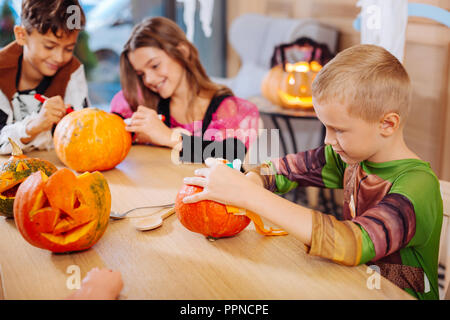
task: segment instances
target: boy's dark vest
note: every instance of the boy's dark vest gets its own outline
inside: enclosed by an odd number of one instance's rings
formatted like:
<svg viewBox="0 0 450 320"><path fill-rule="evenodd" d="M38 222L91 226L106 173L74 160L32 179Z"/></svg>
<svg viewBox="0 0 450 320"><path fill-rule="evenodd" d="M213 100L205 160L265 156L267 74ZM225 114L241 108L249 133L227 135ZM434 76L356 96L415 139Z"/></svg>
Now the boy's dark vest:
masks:
<svg viewBox="0 0 450 320"><path fill-rule="evenodd" d="M23 53L23 48L14 41L1 50L0 51L0 91L6 96L10 102L17 91L16 84L16 78L18 70L18 62L20 57ZM70 62L58 70L56 74L53 77L50 85L45 92L46 97L60 96L64 99L65 92L71 76L80 66L81 64L74 56Z"/></svg>

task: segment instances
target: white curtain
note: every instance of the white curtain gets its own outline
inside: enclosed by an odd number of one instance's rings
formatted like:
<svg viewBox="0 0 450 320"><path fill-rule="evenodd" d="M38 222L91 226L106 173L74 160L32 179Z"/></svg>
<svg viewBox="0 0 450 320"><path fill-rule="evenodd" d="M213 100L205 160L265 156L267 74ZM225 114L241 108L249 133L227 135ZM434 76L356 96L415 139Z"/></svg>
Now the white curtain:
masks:
<svg viewBox="0 0 450 320"><path fill-rule="evenodd" d="M187 28L186 35L189 41L194 42L195 24L195 16L197 4L197 0L178 0L176 1L184 4L183 20ZM199 15L202 28L205 36L209 38L212 34L212 30L211 26L214 6L214 0L199 0L200 6L200 11Z"/></svg>
<svg viewBox="0 0 450 320"><path fill-rule="evenodd" d="M406 26L408 18L408 0L359 0L357 6L361 7L361 43L378 45L383 47L393 54L399 61L403 61L404 51Z"/></svg>

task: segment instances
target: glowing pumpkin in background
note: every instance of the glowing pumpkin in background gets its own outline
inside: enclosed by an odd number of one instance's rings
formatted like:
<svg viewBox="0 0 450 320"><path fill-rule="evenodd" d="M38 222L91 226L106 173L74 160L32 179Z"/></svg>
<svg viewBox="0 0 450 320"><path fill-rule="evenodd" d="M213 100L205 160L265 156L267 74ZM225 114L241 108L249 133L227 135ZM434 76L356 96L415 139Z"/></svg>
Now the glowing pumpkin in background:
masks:
<svg viewBox="0 0 450 320"><path fill-rule="evenodd" d="M189 196L202 191L204 188L188 185L184 185L179 192L176 198L175 205L176 214L180 222L190 231L202 234L209 238L215 238L230 237L236 235L248 226L251 220L246 215L235 215L228 213L226 206L216 202L207 200L189 204L182 203L185 196Z"/></svg>
<svg viewBox="0 0 450 320"><path fill-rule="evenodd" d="M35 158L30 158L24 155L23 154L19 146L10 139L10 141L12 148L12 155L3 165L0 170L0 214L10 218L14 218L13 210L13 206L17 191L22 182L33 173L39 171L43 171L48 177L58 170L53 164L48 161Z"/></svg>
<svg viewBox="0 0 450 320"><path fill-rule="evenodd" d="M292 42L280 44L275 47L271 60L271 68L266 76L263 80L261 90L264 97L274 104L287 108L304 108L308 109L313 108L311 90L312 84L317 74L334 56L326 43L319 43L312 39L307 37L300 37Z"/></svg>
<svg viewBox="0 0 450 320"><path fill-rule="evenodd" d="M261 91L263 96L272 103L276 105L281 106L282 102L280 97L278 93L278 89L283 79L285 74L284 69L282 65L277 65L272 68L263 79L261 87Z"/></svg>
<svg viewBox="0 0 450 320"><path fill-rule="evenodd" d="M16 226L26 241L34 246L54 252L68 252L86 250L95 244L101 237L107 228L111 206L111 196L108 184L102 174L98 172L91 173L87 172L77 177L71 170L65 168L58 171L49 177L41 171L34 173L21 184L18 190L14 204L14 214Z"/></svg>
<svg viewBox="0 0 450 320"><path fill-rule="evenodd" d="M262 90L263 96L274 104L287 108L312 108L313 106L312 102L311 87L316 76L322 67L317 61L311 61L310 63L302 61L292 64L287 62L284 67L281 64L276 66L271 69L262 82Z"/></svg>
<svg viewBox="0 0 450 320"><path fill-rule="evenodd" d="M125 130L125 123L119 116L98 109L90 108L84 109L72 112L63 118L56 127L54 134L54 145L56 153L60 160L68 167L78 172L88 172L109 170L113 168L125 159L131 147L131 134Z"/></svg>

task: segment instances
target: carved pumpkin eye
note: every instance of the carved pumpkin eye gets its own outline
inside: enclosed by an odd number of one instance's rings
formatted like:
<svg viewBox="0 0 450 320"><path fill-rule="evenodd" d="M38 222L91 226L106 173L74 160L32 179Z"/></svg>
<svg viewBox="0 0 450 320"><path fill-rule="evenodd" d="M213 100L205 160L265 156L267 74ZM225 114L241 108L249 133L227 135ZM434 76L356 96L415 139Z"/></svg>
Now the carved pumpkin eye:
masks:
<svg viewBox="0 0 450 320"><path fill-rule="evenodd" d="M14 208L14 214L17 227L25 239L34 246L56 252L65 252L85 250L94 245L104 233L108 224L111 205L111 197L108 185L104 177L98 172L84 174L77 177L70 169L61 169L48 178L44 173L40 172L35 173L22 183L17 192Z"/></svg>

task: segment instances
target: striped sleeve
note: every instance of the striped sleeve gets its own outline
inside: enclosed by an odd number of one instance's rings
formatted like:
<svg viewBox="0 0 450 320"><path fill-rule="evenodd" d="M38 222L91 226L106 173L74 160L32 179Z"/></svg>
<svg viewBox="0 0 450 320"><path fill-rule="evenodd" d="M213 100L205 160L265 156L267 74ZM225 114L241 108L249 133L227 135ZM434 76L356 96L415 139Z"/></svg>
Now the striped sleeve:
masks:
<svg viewBox="0 0 450 320"><path fill-rule="evenodd" d="M269 161L261 166L251 170L260 175L264 182L266 189L281 194L285 193L298 186L308 186L332 188L342 188L345 166L337 154L335 154L330 146L322 146L318 148L294 154L289 154L283 157Z"/></svg>
<svg viewBox="0 0 450 320"><path fill-rule="evenodd" d="M330 260L336 263L349 266L354 266L365 263L372 260L375 255L375 248L368 233L359 225L349 220L339 221L334 216L325 214L313 210L313 223L311 245L308 250L308 254L322 257Z"/></svg>
<svg viewBox="0 0 450 320"><path fill-rule="evenodd" d="M363 235L361 229L354 223L350 221L339 221L333 216L314 211L313 212L313 222L311 246L308 251L309 254L322 257L343 265L354 266L360 264L361 258L363 252L362 248L363 244Z"/></svg>
<svg viewBox="0 0 450 320"><path fill-rule="evenodd" d="M367 210L361 215L352 220L361 226L368 234L374 246L375 254L374 261L378 260L395 252L405 247L414 236L416 228L416 221L414 208L410 200L401 194L390 193L383 198L377 205Z"/></svg>
<svg viewBox="0 0 450 320"><path fill-rule="evenodd" d="M326 163L325 154L325 146L318 147L319 148L297 153L298 154L289 154L281 158L271 160L277 175L281 175L293 182L297 182L299 186L312 186L323 187L325 186L322 179L322 170Z"/></svg>
<svg viewBox="0 0 450 320"><path fill-rule="evenodd" d="M402 195L392 193L385 196L379 203L351 221L339 221L332 216L316 212L313 216L313 227L311 247L308 253L329 259L337 263L348 265L357 265L378 260L406 247L415 234L416 223L414 209L410 200Z"/></svg>

